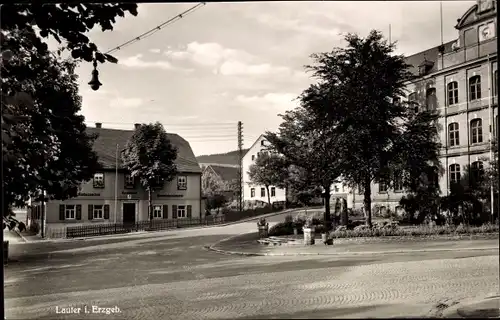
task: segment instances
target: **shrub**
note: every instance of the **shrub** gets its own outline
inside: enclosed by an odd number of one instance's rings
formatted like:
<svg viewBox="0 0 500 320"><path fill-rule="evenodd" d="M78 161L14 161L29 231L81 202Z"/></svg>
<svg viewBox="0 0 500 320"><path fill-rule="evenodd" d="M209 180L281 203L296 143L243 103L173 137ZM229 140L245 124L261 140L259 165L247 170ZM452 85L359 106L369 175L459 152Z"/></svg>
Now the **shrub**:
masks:
<svg viewBox="0 0 500 320"><path fill-rule="evenodd" d="M294 219L293 219L292 215L288 214L285 218L285 223L289 223L293 222Z"/></svg>
<svg viewBox="0 0 500 320"><path fill-rule="evenodd" d="M280 222L270 228L268 232L269 236L280 236L289 235L293 234L293 226L292 222Z"/></svg>

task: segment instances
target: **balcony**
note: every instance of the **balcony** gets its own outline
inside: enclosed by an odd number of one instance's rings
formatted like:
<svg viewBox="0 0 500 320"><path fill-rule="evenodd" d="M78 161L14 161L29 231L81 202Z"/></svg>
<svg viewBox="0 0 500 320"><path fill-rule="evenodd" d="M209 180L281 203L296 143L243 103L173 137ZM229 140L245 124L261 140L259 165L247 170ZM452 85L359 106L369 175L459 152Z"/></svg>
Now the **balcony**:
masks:
<svg viewBox="0 0 500 320"><path fill-rule="evenodd" d="M483 42L473 45L466 47L462 47L455 51L443 54L442 57L438 57L438 70L449 68L466 62L474 60L478 58L485 57L489 54L496 54L497 50L497 37Z"/></svg>

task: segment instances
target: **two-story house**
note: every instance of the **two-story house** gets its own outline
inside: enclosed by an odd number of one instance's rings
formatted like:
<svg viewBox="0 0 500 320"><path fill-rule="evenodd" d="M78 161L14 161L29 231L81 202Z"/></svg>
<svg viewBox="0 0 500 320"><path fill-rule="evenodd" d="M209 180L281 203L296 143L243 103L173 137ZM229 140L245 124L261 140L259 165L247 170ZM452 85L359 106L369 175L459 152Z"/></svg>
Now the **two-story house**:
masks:
<svg viewBox="0 0 500 320"><path fill-rule="evenodd" d="M101 170L95 173L92 180L82 184L77 197L61 201L54 200L44 204L46 215L46 234L50 237L52 228L55 233L62 234L61 230L68 226L102 223L132 223L148 220L148 194L139 184L123 167L121 159L121 152L134 132L133 130L103 129L101 124L97 123L95 128L86 128L89 134L97 133L98 137L94 144L94 149L98 156L101 166ZM153 213L153 219L176 219L201 217L204 212L204 205L201 194L201 169L188 142L178 135L169 133L168 138L178 151L176 162L178 174L172 181L157 186L152 195ZM33 203L31 219L41 219L41 203Z"/></svg>
<svg viewBox="0 0 500 320"><path fill-rule="evenodd" d="M440 157L443 174L437 178L442 195L449 195L450 183L459 181L468 165L473 170L481 170L488 164L482 159L491 159L491 142L495 135L498 125L498 93L497 28L496 0L479 0L458 19L455 28L457 32L457 39L407 57L407 62L411 67L411 71L416 75L416 79L407 83L408 95L406 100L416 102L415 113L423 107L439 111L439 138L442 145ZM395 179L394 186L390 189L386 183L373 183L371 187L372 193L372 204L376 211L384 211L388 209L398 212L402 212L399 201L405 193L400 182ZM363 206L363 191L357 188L349 191L348 205L358 208Z"/></svg>
<svg viewBox="0 0 500 320"><path fill-rule="evenodd" d="M243 198L245 205L255 203L260 203L264 202L267 203L268 199L266 188L260 185L254 184L250 179L248 172L251 165L254 164L260 152L266 151L265 150L267 142L262 134L259 137L252 145L243 157L242 161L243 179ZM274 186L270 186L269 189L271 203L278 202L282 202L286 201L286 194L285 189Z"/></svg>

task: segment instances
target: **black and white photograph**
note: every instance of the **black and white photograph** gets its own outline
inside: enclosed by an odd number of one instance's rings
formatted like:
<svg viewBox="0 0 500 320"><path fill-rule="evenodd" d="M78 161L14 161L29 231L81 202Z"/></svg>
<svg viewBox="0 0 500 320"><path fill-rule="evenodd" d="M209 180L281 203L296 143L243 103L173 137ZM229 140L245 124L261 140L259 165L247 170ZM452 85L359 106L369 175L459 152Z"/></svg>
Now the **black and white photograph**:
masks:
<svg viewBox="0 0 500 320"><path fill-rule="evenodd" d="M3 218L3 319L102 319L190 319L500 318L499 195L498 117L497 0L465 1L348 1L80 2L24 1L0 4L0 61L2 134L1 199Z"/></svg>

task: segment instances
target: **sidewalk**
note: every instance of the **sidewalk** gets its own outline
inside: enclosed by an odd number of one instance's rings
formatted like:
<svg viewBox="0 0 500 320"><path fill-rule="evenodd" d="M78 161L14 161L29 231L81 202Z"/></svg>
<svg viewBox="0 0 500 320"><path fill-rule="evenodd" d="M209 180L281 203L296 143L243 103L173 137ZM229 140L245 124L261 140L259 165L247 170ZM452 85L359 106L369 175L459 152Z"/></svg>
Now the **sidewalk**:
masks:
<svg viewBox="0 0 500 320"><path fill-rule="evenodd" d="M486 298L470 300L459 303L451 307L444 310L441 317L448 318L496 318L500 317L500 295L494 295Z"/></svg>
<svg viewBox="0 0 500 320"><path fill-rule="evenodd" d="M305 210L305 208L297 208L295 209L289 209L248 218L241 220L215 225L205 225L186 228L151 231L141 231L122 234L117 234L75 238L42 238L38 235L28 235L16 231L12 231L15 237L19 238L16 243L51 242L66 242L71 241L92 240L109 239L142 237L145 235L158 236L162 236L162 235L185 230L193 230L209 228L219 228L251 221L255 221L263 217L266 218L292 212ZM312 208L308 208L309 211ZM271 226L274 223L270 223Z"/></svg>
<svg viewBox="0 0 500 320"><path fill-rule="evenodd" d="M285 244L276 246L259 244L257 232L243 235L227 238L207 248L213 251L226 254L257 256L291 256L314 255L365 255L392 254L412 252L442 252L446 251L481 250L498 250L499 246L498 239L484 240L438 240L390 241L378 243L364 243L360 244L352 243L345 243L335 244L327 246L317 240L315 245L307 246L302 244L292 245Z"/></svg>

